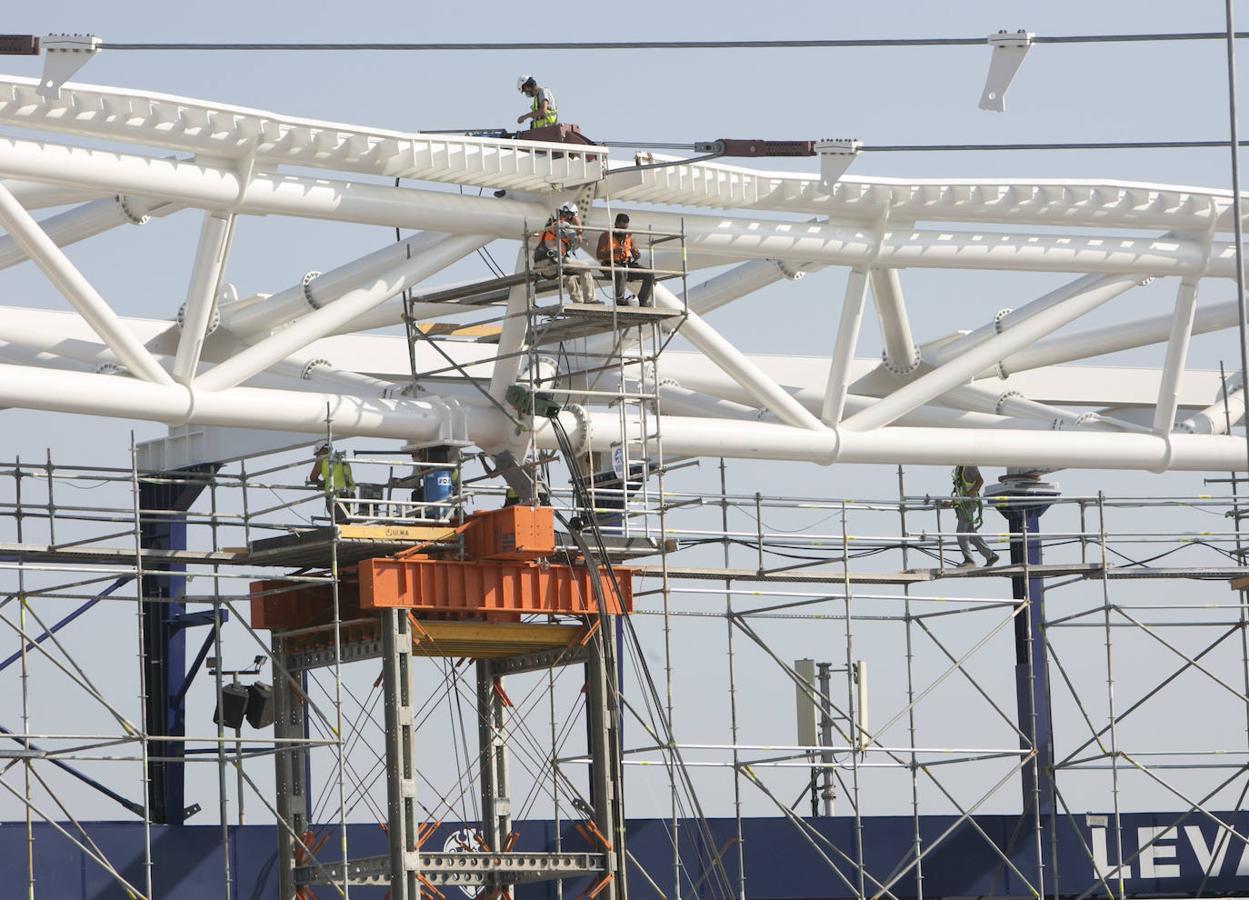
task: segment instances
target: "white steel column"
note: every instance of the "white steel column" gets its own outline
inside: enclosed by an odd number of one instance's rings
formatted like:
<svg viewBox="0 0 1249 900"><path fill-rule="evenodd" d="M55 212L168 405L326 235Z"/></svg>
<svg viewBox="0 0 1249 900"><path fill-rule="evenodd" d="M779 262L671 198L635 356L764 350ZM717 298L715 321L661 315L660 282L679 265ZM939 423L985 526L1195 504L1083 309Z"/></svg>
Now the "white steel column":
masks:
<svg viewBox="0 0 1249 900"><path fill-rule="evenodd" d="M855 268L849 272L837 334L835 348L831 359L821 416L826 425L836 425L843 415L849 384L849 372L857 345L864 309L867 274L863 268Z"/></svg>
<svg viewBox="0 0 1249 900"><path fill-rule="evenodd" d="M182 317L182 325L173 366L173 376L178 383L187 384L195 376L220 284L234 224L234 215L207 212L204 216Z"/></svg>
<svg viewBox="0 0 1249 900"><path fill-rule="evenodd" d="M817 431L823 431L825 426L787 392L693 311L689 311L679 333L704 354L709 360L753 396L756 401L790 425ZM656 306L679 311L685 309L680 300L663 284L658 283L653 287Z"/></svg>
<svg viewBox="0 0 1249 900"><path fill-rule="evenodd" d="M512 287L509 292L504 321L498 344L498 351L489 386L489 396L502 403L507 389L516 379L520 370L521 354L528 326L528 301L530 286L523 282ZM515 272L521 274L527 271L526 241L522 243L517 253Z"/></svg>
<svg viewBox="0 0 1249 900"><path fill-rule="evenodd" d="M1179 286L1161 379L1153 426L1154 432L1158 434L1170 434L1174 426L1178 403L1178 385L1184 371L1194 320L1197 295L1197 285L1195 280L1185 277Z"/></svg>
<svg viewBox="0 0 1249 900"><path fill-rule="evenodd" d="M905 374L914 370L919 363L919 352L914 342L905 305L898 269L893 268L873 268L870 274L875 308L877 313L884 350L885 367L897 374Z"/></svg>
<svg viewBox="0 0 1249 900"><path fill-rule="evenodd" d="M378 277L371 285L353 290L326 306L311 313L194 379L195 386L207 390L219 390L238 385L294 352L331 333L362 313L378 305L390 297L475 251L489 241L487 236L469 235L445 238L419 256L395 266Z"/></svg>
<svg viewBox="0 0 1249 900"><path fill-rule="evenodd" d="M128 369L137 377L160 384L174 384L169 375L148 351L126 328L120 319L28 212L4 186L0 184L0 221L15 241Z"/></svg>
<svg viewBox="0 0 1249 900"><path fill-rule="evenodd" d="M903 386L868 409L849 418L843 424L844 428L864 431L885 426L907 413L939 397L947 391L966 382L983 369L1117 296L1135 284L1140 277L1135 275L1121 275L1098 279L1097 284L1037 313L1003 332L969 348L959 356Z"/></svg>

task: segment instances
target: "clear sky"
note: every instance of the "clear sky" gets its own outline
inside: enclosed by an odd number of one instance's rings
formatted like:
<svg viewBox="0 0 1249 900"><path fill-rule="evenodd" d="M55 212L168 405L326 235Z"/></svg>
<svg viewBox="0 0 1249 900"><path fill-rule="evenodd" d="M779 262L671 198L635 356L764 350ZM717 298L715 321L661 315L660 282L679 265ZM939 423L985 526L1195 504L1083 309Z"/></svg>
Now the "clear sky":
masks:
<svg viewBox="0 0 1249 900"><path fill-rule="evenodd" d="M508 127L522 109L515 77L531 73L557 92L562 116L598 140L691 142L725 137L808 138L851 136L870 144L1225 138L1228 126L1223 46L1216 43L1037 46L1029 54L1000 115L976 108L991 53L987 48L597 52L277 53L105 52L80 72L79 80L211 99L295 115L398 129ZM142 2L22 4L5 11L6 32L91 32L114 41L430 41L978 36L1019 27L1041 34L1219 30L1223 25L1221 3L1059 2L870 3L788 2L783 4L634 2L615 6L517 3L428 4L379 2L274 4L230 0L205 6ZM904 177L1104 178L1219 187L1230 185L1226 150L885 154L860 156L850 174ZM121 314L169 317L183 300L198 222L188 213L79 244L69 254ZM226 277L244 293L281 289L311 269L326 270L389 241L388 231L310 222L246 221L240 227ZM831 347L845 274L828 270L770 290L716 313L710 321L747 352L827 355ZM1067 279L1053 275L912 270L903 275L914 331L922 341L988 321L1000 308L1018 306ZM104 465L128 465L128 434L157 435L159 426L9 411L1 414L0 457L41 458L49 445L58 457ZM724 740L723 647L684 621L678 629L677 733L688 740ZM735 492L894 497L897 474L889 467L806 468L731 462L730 486ZM743 740L792 740L791 688L757 657L741 696L753 711ZM1057 478L1072 494L1192 494L1204 490L1200 477L1067 472ZM30 265L3 272L2 304L60 309L65 303ZM1173 284L1159 282L1084 319L1082 326L1161 312L1173 301ZM898 636L868 631L861 643L886 696L897 696ZM777 625L774 637L783 658L841 652L840 638ZM1194 338L1191 367L1239 367L1231 333ZM908 492L947 494L948 473L918 468L907 472ZM1010 647L998 641L982 676L1000 674L1002 700L1011 704ZM1108 364L1161 364L1161 346L1108 358ZM865 320L860 356L876 356L881 348L871 314ZM0 61L9 74L36 75L40 62L16 57ZM1198 531L1202 516L1176 514L1158 527ZM1206 283L1201 303L1232 298L1229 283ZM690 488L711 488L716 476L709 464L687 481ZM486 275L474 259L447 273L447 279ZM815 527L813 516L777 518L776 527ZM1086 641L1072 652L1095 671L1095 647ZM1124 588L1155 601L1175 588ZM667 798L658 790L638 811L660 811ZM1004 587L975 585L967 592L999 596ZM898 812L907 794L894 792L886 809ZM638 626L660 646L652 620ZM664 657L656 649L650 663L658 671ZM720 793L712 810L728 811ZM977 636L957 635L966 648Z"/></svg>

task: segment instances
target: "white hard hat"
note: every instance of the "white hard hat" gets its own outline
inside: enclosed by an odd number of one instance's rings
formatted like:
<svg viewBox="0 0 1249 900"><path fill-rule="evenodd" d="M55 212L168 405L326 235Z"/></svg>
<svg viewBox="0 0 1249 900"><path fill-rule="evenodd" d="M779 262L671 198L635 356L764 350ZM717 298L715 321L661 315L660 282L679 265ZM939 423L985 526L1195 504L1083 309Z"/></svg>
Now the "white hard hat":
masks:
<svg viewBox="0 0 1249 900"><path fill-rule="evenodd" d="M578 208L575 203L570 202L566 202L560 206L558 211L561 213L569 213L573 215L578 215Z"/></svg>
<svg viewBox="0 0 1249 900"><path fill-rule="evenodd" d="M536 81L534 77L530 75L523 75L518 78L517 85L517 90L522 92L527 84L532 83L536 85Z"/></svg>

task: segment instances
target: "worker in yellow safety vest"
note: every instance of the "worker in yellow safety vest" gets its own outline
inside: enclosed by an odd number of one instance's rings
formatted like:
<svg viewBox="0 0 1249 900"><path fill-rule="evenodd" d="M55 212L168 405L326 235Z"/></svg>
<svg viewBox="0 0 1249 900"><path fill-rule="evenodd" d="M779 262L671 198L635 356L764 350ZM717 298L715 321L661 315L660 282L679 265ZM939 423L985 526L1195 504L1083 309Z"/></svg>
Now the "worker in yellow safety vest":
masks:
<svg viewBox="0 0 1249 900"><path fill-rule="evenodd" d="M1000 558L977 533L982 523L983 509L980 492L984 482L978 467L971 465L959 465L953 469L953 495L957 498L954 503L956 514L957 541L964 558L959 568L976 567L971 550L972 544L985 558L985 566L993 566Z"/></svg>
<svg viewBox="0 0 1249 900"><path fill-rule="evenodd" d="M596 250L596 258L605 267L604 274L610 275L613 281L615 303L622 306L628 303L629 298L626 292L626 282L639 280L641 284L637 298L639 306L648 307L653 305L654 274L649 271L639 272L635 270L647 268L642 265L641 253L628 229L630 220L628 214L620 213L615 218L615 228L600 235Z"/></svg>
<svg viewBox="0 0 1249 900"><path fill-rule="evenodd" d="M350 465L341 451L332 453L328 442L323 442L315 448L313 465L305 481L323 489L325 493L326 510L332 521L341 521L351 517L351 509L344 500L355 497L357 488Z"/></svg>
<svg viewBox="0 0 1249 900"><path fill-rule="evenodd" d="M536 129L551 126L558 123L558 110L554 95L549 89L538 85L534 76L521 76L518 80L518 90L532 100L531 110L517 118L517 123L522 124L530 120L529 129Z"/></svg>

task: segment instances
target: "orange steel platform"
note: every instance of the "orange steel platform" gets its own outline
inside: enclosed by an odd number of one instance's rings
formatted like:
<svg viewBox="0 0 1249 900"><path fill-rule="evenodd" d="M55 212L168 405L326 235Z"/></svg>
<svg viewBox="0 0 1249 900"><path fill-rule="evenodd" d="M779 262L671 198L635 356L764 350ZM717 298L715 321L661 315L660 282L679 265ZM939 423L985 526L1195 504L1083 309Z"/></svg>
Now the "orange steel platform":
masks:
<svg viewBox="0 0 1249 900"><path fill-rule="evenodd" d="M486 621L518 621L522 615L540 614L580 616L598 615L599 609L587 569L530 562L511 563L440 560L412 557L369 559L357 565L358 577L346 577L339 583L340 620L360 619L380 609L405 608L439 619L480 619ZM281 631L319 626L332 621L333 592L332 585L296 583L275 579L251 583L251 620L254 628ZM615 570L619 599L605 568L597 572L609 615L626 614L633 610L632 577L627 571Z"/></svg>

